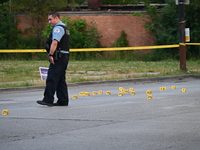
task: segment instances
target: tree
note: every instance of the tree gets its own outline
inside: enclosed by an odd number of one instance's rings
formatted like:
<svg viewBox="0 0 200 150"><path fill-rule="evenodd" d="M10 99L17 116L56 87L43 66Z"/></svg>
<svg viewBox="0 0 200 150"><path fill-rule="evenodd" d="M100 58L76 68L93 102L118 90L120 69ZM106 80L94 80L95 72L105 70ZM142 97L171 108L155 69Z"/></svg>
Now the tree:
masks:
<svg viewBox="0 0 200 150"><path fill-rule="evenodd" d="M72 8L73 11L78 5L80 10L80 5L84 3L86 1L84 0L68 0L68 6Z"/></svg>
<svg viewBox="0 0 200 150"><path fill-rule="evenodd" d="M174 0L166 0L167 4L160 12L157 11L157 7L153 7L148 5L146 7L147 12L152 21L148 22L147 23L146 27L156 38L155 44L158 45L178 44L179 42L178 15L178 5L177 7ZM190 28L191 30L191 42L195 43L200 41L200 32L199 28L200 24L200 1L198 0L194 0L190 2L190 5L186 5L185 7L185 11L186 27ZM154 50L153 54L155 60L155 58L159 60L161 59L168 58L179 58L179 54L178 50L174 49L167 49L162 50ZM195 57L199 57L200 55L200 47L195 47L187 46L187 58Z"/></svg>
<svg viewBox="0 0 200 150"><path fill-rule="evenodd" d="M47 20L46 22L48 13L49 13L52 11L58 10L64 7L65 6L67 6L66 0L12 0L12 2L11 4L13 13L20 14L24 14L31 17L31 19L32 27L28 30L39 39L40 39L39 44L38 42L37 48L40 48L43 42L42 35L42 31L45 27L47 23Z"/></svg>
<svg viewBox="0 0 200 150"><path fill-rule="evenodd" d="M84 3L86 1L84 0L73 0L79 5L80 5Z"/></svg>
<svg viewBox="0 0 200 150"><path fill-rule="evenodd" d="M11 48L15 48L16 44L17 46L17 41L16 39L18 38L19 32L17 29L17 23L18 22L14 21L14 16L9 11L9 3L2 3L4 4L0 4L0 42L0 48L4 49Z"/></svg>
<svg viewBox="0 0 200 150"><path fill-rule="evenodd" d="M114 42L113 47L128 47L129 45L129 43L127 39L127 35L124 30L122 30L119 38L116 38L118 39Z"/></svg>
<svg viewBox="0 0 200 150"><path fill-rule="evenodd" d="M200 29L199 31L200 25L200 1L198 0L194 0L190 1L190 4L185 6L185 19L186 21L185 26L188 28L190 28L190 38L192 43L199 43L200 39ZM199 58L200 56L200 47L198 46L187 46L187 53L188 57L194 57Z"/></svg>
<svg viewBox="0 0 200 150"><path fill-rule="evenodd" d="M10 0L0 0L0 4L4 4L2 3L7 2Z"/></svg>
<svg viewBox="0 0 200 150"><path fill-rule="evenodd" d="M137 4L138 2L138 0L103 0L103 4L106 5L110 4L113 5L117 5L122 4L120 5L125 4Z"/></svg>
<svg viewBox="0 0 200 150"><path fill-rule="evenodd" d="M146 1L148 1L150 3L161 3L159 4L165 3L165 0L109 0L103 0L103 4L108 5L106 4L116 5L131 4L138 4L140 2L145 2L146 4Z"/></svg>
<svg viewBox="0 0 200 150"><path fill-rule="evenodd" d="M101 37L100 34L95 26L95 24L96 23L92 22L89 24L87 23L85 19L76 18L75 20L71 20L71 18L69 17L63 17L61 21L68 25L67 26L70 32L70 48L97 48L102 47L101 44L98 39ZM94 59L97 52L76 52L72 54L71 54L70 58L79 60L88 58L90 56ZM43 32L44 37L48 37L52 28L49 24L48 24Z"/></svg>

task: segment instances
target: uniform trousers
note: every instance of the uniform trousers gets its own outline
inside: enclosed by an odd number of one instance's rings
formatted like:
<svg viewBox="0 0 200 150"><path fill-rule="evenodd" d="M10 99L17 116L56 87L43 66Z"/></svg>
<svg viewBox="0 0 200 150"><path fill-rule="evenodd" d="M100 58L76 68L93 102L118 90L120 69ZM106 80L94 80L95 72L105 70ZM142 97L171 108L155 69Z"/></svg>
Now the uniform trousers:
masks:
<svg viewBox="0 0 200 150"><path fill-rule="evenodd" d="M54 97L56 91L57 99L58 97L57 103L61 105L68 105L69 101L68 93L68 89L66 81L66 71L68 64L69 59L69 55L61 55L63 56L57 59L59 60L54 60L55 64L50 63L47 77L46 84L46 88L45 88L43 101L48 103L53 104L54 100Z"/></svg>

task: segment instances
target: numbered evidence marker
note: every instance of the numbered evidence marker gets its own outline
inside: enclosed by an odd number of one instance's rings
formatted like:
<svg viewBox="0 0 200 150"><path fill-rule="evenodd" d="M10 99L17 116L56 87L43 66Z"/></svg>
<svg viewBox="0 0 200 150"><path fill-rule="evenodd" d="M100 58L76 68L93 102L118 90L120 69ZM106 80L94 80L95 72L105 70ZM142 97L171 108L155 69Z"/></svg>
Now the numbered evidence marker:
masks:
<svg viewBox="0 0 200 150"><path fill-rule="evenodd" d="M3 111L2 109L2 115L8 115L9 113L9 111L4 109Z"/></svg>
<svg viewBox="0 0 200 150"><path fill-rule="evenodd" d="M167 87L160 87L161 92L162 91L167 90Z"/></svg>
<svg viewBox="0 0 200 150"><path fill-rule="evenodd" d="M119 92L118 95L119 96L124 96L124 93L123 92Z"/></svg>
<svg viewBox="0 0 200 150"><path fill-rule="evenodd" d="M98 94L103 94L103 92L104 91L100 90L99 89Z"/></svg>
<svg viewBox="0 0 200 150"><path fill-rule="evenodd" d="M181 88L183 89L180 91L185 92L187 91L186 88Z"/></svg>
<svg viewBox="0 0 200 150"><path fill-rule="evenodd" d="M93 91L92 94L93 95L97 95L99 93L97 91Z"/></svg>
<svg viewBox="0 0 200 150"><path fill-rule="evenodd" d="M124 88L123 87L119 87L119 91L123 92Z"/></svg>
<svg viewBox="0 0 200 150"><path fill-rule="evenodd" d="M82 96L90 96L90 93L88 92L80 92L79 95Z"/></svg>
<svg viewBox="0 0 200 150"><path fill-rule="evenodd" d="M108 91L107 90L106 95L111 95L111 93L112 92Z"/></svg>
<svg viewBox="0 0 200 150"><path fill-rule="evenodd" d="M73 94L72 99L78 99L78 95L74 95Z"/></svg>
<svg viewBox="0 0 200 150"><path fill-rule="evenodd" d="M79 95L81 96L85 96L85 93L87 92L80 92Z"/></svg>
<svg viewBox="0 0 200 150"><path fill-rule="evenodd" d="M152 90L147 90L146 93L148 95L152 94Z"/></svg>
<svg viewBox="0 0 200 150"><path fill-rule="evenodd" d="M171 89L176 89L176 86L172 86Z"/></svg>
<svg viewBox="0 0 200 150"><path fill-rule="evenodd" d="M129 93L129 90L125 89L123 89L124 94L125 93Z"/></svg>
<svg viewBox="0 0 200 150"><path fill-rule="evenodd" d="M148 95L147 98L148 99L153 99L153 96L152 95Z"/></svg>
<svg viewBox="0 0 200 150"><path fill-rule="evenodd" d="M131 94L129 95L136 95L136 93L137 92L133 91L128 92Z"/></svg>
<svg viewBox="0 0 200 150"><path fill-rule="evenodd" d="M90 93L89 92L85 92L85 96L90 96Z"/></svg>

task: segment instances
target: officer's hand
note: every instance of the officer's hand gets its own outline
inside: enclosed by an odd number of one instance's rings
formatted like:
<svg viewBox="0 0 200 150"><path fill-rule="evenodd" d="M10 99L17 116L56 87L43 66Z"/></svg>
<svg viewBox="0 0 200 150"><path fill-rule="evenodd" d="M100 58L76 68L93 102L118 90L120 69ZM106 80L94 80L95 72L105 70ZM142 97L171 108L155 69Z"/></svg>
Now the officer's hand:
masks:
<svg viewBox="0 0 200 150"><path fill-rule="evenodd" d="M54 62L54 58L51 56L49 56L49 62L53 64L56 64Z"/></svg>

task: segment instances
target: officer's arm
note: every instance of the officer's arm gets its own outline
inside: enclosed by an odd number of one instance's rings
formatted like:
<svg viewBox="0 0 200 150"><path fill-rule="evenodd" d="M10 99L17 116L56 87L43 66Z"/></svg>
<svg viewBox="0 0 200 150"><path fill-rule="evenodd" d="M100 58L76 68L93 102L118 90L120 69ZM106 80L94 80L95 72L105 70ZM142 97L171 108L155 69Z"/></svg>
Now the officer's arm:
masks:
<svg viewBox="0 0 200 150"><path fill-rule="evenodd" d="M54 60L52 56L56 50L58 43L58 41L57 40L53 40L51 46L49 54L49 60L52 64L56 64L54 62Z"/></svg>
<svg viewBox="0 0 200 150"><path fill-rule="evenodd" d="M49 54L52 55L53 55L57 47L58 43L58 41L57 40L53 40L51 46Z"/></svg>

